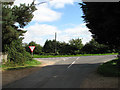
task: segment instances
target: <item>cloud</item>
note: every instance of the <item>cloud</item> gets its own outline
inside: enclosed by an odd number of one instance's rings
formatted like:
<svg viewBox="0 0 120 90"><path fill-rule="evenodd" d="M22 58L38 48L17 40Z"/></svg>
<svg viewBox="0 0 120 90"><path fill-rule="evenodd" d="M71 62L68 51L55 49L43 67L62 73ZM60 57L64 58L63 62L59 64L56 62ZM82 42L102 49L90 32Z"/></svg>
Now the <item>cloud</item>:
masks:
<svg viewBox="0 0 120 90"><path fill-rule="evenodd" d="M24 38L26 38L22 41L25 42L29 43L31 41L36 41L36 43L38 43L42 45L43 45L47 38L48 39L52 37L54 37L55 32L60 33L62 32L60 31L54 26L49 25L45 24L41 24L35 23L37 24L32 25L25 29L27 29L27 33L26 31L25 36Z"/></svg>
<svg viewBox="0 0 120 90"><path fill-rule="evenodd" d="M46 5L40 5L42 6L38 6L37 9L39 9L34 12L34 16L33 21L42 22L50 22L55 21L61 18L62 14L63 13L60 13L51 9Z"/></svg>
<svg viewBox="0 0 120 90"><path fill-rule="evenodd" d="M65 8L63 7L67 4L71 4L72 6L74 2L81 2L81 0L53 0L49 2L50 6L56 8Z"/></svg>
<svg viewBox="0 0 120 90"><path fill-rule="evenodd" d="M44 24L40 24L36 23L36 24L29 26L31 27L25 28L28 30L26 34L25 35L25 39L22 41L25 42L29 43L31 41L37 41L35 42L43 46L45 42L47 39L52 40L55 38L55 32L57 32L57 39L58 41L62 41L69 42L69 40L73 38L73 39L77 39L78 38L82 39L83 44L84 44L89 41L90 41L92 37L91 38L91 34L86 27L81 24L77 26L76 26L73 28L68 28L64 30L60 30L56 27L51 25Z"/></svg>
<svg viewBox="0 0 120 90"><path fill-rule="evenodd" d="M41 4L36 6L37 10L33 13L34 15L33 19L32 20L32 21L39 22L52 22L60 19L62 15L62 13L52 10L48 5L48 3L43 3L45 4ZM18 5L19 7L20 3L24 4L23 3L27 4L31 4L33 0L29 0L29 2L26 0L15 0L14 5ZM36 0L35 3L36 4L40 3L40 0Z"/></svg>

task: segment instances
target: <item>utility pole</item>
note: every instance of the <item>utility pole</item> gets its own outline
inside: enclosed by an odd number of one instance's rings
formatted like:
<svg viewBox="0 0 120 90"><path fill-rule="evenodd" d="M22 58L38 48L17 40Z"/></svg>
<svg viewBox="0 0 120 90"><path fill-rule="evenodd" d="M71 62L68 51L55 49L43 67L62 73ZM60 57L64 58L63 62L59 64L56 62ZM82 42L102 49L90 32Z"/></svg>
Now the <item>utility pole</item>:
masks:
<svg viewBox="0 0 120 90"><path fill-rule="evenodd" d="M56 55L57 47L56 39L57 37L57 33L55 31L55 53Z"/></svg>

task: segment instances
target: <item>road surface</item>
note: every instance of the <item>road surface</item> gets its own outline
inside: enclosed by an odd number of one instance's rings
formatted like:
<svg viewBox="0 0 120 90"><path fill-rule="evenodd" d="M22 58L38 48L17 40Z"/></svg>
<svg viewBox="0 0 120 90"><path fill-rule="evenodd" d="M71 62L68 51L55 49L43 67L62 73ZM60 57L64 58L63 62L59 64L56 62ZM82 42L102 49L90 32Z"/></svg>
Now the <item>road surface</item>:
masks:
<svg viewBox="0 0 120 90"><path fill-rule="evenodd" d="M102 63L111 60L115 58L115 55L107 55L103 56L88 56L72 57L53 58L44 58L42 59L38 58L37 60L52 61L54 60L56 63L53 65L46 66L42 68L38 71L20 80L14 82L3 87L4 88L80 88L80 86L82 82L87 76L88 75L97 69L97 67Z"/></svg>

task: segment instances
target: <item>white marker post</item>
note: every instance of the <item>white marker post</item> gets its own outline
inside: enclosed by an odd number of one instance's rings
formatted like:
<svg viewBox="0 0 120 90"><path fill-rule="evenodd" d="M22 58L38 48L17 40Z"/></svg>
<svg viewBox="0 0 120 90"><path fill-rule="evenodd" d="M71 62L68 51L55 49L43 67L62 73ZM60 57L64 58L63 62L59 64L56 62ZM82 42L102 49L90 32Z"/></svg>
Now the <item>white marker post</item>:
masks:
<svg viewBox="0 0 120 90"><path fill-rule="evenodd" d="M35 48L35 46L29 46L30 49L32 53L32 58L33 56L33 52Z"/></svg>

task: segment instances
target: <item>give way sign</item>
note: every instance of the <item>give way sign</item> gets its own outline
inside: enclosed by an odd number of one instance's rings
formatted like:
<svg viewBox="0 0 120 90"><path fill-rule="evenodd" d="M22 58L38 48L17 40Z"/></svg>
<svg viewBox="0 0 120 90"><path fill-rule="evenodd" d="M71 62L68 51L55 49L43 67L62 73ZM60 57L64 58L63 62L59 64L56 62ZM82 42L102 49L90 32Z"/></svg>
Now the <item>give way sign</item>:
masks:
<svg viewBox="0 0 120 90"><path fill-rule="evenodd" d="M29 46L29 47L32 53L34 51L35 47L36 46Z"/></svg>

